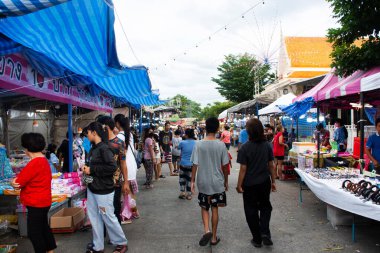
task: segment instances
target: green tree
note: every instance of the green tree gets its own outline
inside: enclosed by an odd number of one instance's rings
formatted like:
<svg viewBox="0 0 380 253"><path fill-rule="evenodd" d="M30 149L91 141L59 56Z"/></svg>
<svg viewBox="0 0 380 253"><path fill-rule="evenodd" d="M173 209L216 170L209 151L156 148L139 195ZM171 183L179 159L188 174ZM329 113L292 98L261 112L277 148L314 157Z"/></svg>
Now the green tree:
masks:
<svg viewBox="0 0 380 253"><path fill-rule="evenodd" d="M333 17L337 19L340 26L339 28L330 28L327 35L329 41L333 43L333 50L331 56L333 60L332 67L336 67L336 73L341 76L346 76L351 74L357 70L363 70L380 65L380 42L379 38L380 30L380 11L379 13L380 4L379 0L352 1L332 0L325 0L330 3L334 13Z"/></svg>
<svg viewBox="0 0 380 253"><path fill-rule="evenodd" d="M177 95L170 99L170 100L167 105L177 107L179 110L179 117L182 118L199 118L201 114L202 108L201 110L200 104L180 94L177 94Z"/></svg>
<svg viewBox="0 0 380 253"><path fill-rule="evenodd" d="M275 77L274 73L270 73L270 65L261 63L252 55L246 53L242 55L231 55L225 56L224 62L217 68L219 73L217 78L212 78L212 81L218 85L217 89L221 95L225 97L227 100L235 102L241 102L253 99L255 81L259 84L259 93L265 89L262 87L270 82L274 81Z"/></svg>
<svg viewBox="0 0 380 253"><path fill-rule="evenodd" d="M220 113L229 108L237 104L234 102L226 101L228 102L214 102L214 104L213 105L209 104L207 104L207 106L203 108L201 115L202 118L205 119L212 117L218 117Z"/></svg>

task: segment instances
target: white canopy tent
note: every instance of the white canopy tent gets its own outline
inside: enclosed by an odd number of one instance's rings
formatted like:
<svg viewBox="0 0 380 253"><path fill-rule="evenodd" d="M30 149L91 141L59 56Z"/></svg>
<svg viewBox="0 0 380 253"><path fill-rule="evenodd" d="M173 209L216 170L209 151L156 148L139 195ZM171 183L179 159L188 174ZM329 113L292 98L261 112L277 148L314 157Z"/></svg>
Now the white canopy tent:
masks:
<svg viewBox="0 0 380 253"><path fill-rule="evenodd" d="M281 113L282 112L279 106L287 106L291 104L292 104L292 100L296 97L293 93L289 93L287 94L282 96L278 99L272 103L260 110L259 111L259 115L265 115Z"/></svg>
<svg viewBox="0 0 380 253"><path fill-rule="evenodd" d="M228 114L227 116L227 110L229 109L224 110L222 113L219 114L218 118L219 120L227 118Z"/></svg>

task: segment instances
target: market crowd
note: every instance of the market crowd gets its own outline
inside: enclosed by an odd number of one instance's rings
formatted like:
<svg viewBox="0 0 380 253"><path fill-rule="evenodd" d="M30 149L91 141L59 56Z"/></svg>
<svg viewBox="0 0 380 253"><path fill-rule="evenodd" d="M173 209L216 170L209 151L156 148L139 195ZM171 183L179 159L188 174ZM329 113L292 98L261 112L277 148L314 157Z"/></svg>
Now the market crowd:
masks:
<svg viewBox="0 0 380 253"><path fill-rule="evenodd" d="M87 246L87 253L104 252L105 238L109 238L108 243L115 245L114 253L125 253L128 249L128 241L121 226L127 224L140 217L136 202L136 195L139 189L136 179L136 172L142 164L145 169L146 179L144 186L147 190L153 189L153 182L166 179L162 172L162 163L168 163L170 176L178 176L180 199L191 200L197 189L197 197L201 212L204 229L203 234L199 242L200 246L217 245L221 239L217 233L219 216L218 208L227 206L226 192L229 188L229 178L232 157L229 151L231 145L236 146L236 135L229 125L224 125L221 130L220 122L215 118L207 118L204 129L194 126L183 129L180 125L173 130L167 121L161 131L155 127L146 127L139 140L134 130L130 128L130 120L123 115L119 114L113 118L106 116L99 117L74 138L74 159L77 163L75 169L83 173L82 180L87 184L87 213L89 220L88 226L92 228L93 239ZM290 133L281 125L274 127L270 125L263 125L257 118L248 120L239 133L237 162L241 165L236 189L243 197L246 220L252 235L253 247L272 246L270 227L272 207L270 200L270 193L276 191L276 179L282 179L282 168L286 151L295 139L294 128ZM50 143L45 151L46 142L40 133L27 133L21 136L21 142L31 160L21 172L12 182L14 188L21 189L20 200L28 210L27 224L29 237L36 253L47 252L51 253L57 246L48 223L48 213L52 203L51 181L53 172L68 171L68 139L64 140L56 153L56 146ZM380 140L380 118L376 122L377 133L370 137L367 143L367 154L377 169L379 162ZM347 142L347 131L341 125L341 121L337 120L333 139L337 144L339 150L344 150ZM322 124L318 124L314 136L315 141L330 149L330 137Z"/></svg>

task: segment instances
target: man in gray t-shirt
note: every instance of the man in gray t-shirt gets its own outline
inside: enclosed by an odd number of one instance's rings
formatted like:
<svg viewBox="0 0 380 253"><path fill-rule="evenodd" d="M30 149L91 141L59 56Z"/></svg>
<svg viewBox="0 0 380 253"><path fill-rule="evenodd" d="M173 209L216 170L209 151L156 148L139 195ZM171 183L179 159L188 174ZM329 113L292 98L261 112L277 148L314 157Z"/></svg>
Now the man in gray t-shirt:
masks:
<svg viewBox="0 0 380 253"><path fill-rule="evenodd" d="M218 217L218 207L223 207L227 205L225 191L228 191L228 169L229 159L228 152L224 143L214 137L219 128L219 122L217 118L210 118L206 120L206 129L207 135L205 139L196 143L192 153L191 160L193 164L191 186L193 194L195 190L195 179L198 172L197 185L199 191L198 200L200 206L202 210L202 217L205 233L199 243L202 246L206 246L211 241L211 245L217 245L221 239L216 236L218 222L218 218L212 220L212 232L210 231L209 224L210 217L209 212L210 206L212 210L212 216Z"/></svg>
<svg viewBox="0 0 380 253"><path fill-rule="evenodd" d="M191 159L192 163L198 166L197 175L197 186L199 192L210 196L216 194L223 193L225 190L225 186L224 184L225 180L224 175L222 170L222 166L229 163L228 152L224 143L217 139L215 140L206 140L206 139L196 143L195 147L194 147Z"/></svg>

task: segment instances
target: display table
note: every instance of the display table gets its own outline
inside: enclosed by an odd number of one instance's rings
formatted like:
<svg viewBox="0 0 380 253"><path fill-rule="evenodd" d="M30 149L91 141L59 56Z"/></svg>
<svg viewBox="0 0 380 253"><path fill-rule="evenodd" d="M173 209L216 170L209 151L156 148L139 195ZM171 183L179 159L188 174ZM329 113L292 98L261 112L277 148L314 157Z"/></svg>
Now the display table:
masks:
<svg viewBox="0 0 380 253"><path fill-rule="evenodd" d="M364 217L375 220L380 221L380 205L373 204L372 201L365 202L361 199L350 193L345 191L341 188L344 179L318 179L311 175L300 169L296 168L296 171L301 179L300 186L305 183L312 192L321 200L327 204L327 214L328 218L332 224L335 223L330 220L340 218L345 215L339 210L343 210L352 214L352 241L356 242L355 215L363 216ZM302 203L302 186L300 188L300 200ZM351 182L359 182L361 179L352 179ZM331 217L331 215L335 215L337 217Z"/></svg>
<svg viewBox="0 0 380 253"><path fill-rule="evenodd" d="M296 168L295 170L313 193L321 200L328 204L336 207L343 210L365 217L375 220L380 221L380 205L373 204L372 201L365 202L361 199L352 194L341 189L342 182L345 180L341 179L318 179L312 176L301 170ZM355 182L359 182L359 179L352 179L351 181Z"/></svg>

